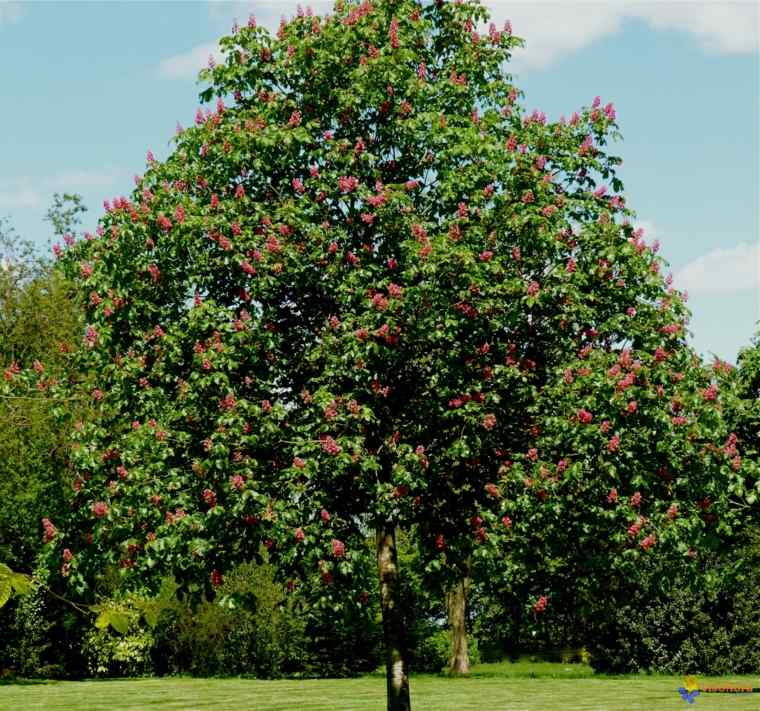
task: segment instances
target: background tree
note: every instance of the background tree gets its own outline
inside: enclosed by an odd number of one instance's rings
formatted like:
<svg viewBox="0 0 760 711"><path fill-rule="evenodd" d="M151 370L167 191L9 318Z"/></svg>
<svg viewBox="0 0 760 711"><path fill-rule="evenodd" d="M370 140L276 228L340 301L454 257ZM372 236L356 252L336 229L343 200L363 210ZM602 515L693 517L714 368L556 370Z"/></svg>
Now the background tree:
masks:
<svg viewBox="0 0 760 711"><path fill-rule="evenodd" d="M54 269L50 259L41 255L34 243L19 236L7 220L0 223L0 349L0 361L9 367L6 379L20 362L36 368L42 380L51 380L63 376L67 350L78 340L82 326L80 313L70 298L70 287L59 270ZM30 570L40 546L38 523L43 515L56 513L50 502L64 502L63 489L69 483L60 470L66 465L61 450L65 439L53 417L51 404L40 399L6 395L0 398L0 429L5 433L0 443L0 493L5 504L0 515L0 559L13 567ZM55 234L68 234L72 240L83 209L78 196L56 196L47 217L54 222Z"/></svg>
<svg viewBox="0 0 760 711"><path fill-rule="evenodd" d="M67 433L60 429L57 414L67 414L72 422L81 410L73 400L56 400L43 397L44 389L57 379L66 377L66 351L79 341L83 326L80 312L70 296L71 287L48 257L42 255L39 245L18 235L7 220L1 220L0 228L0 362L4 364L5 378L11 377L20 363L25 363L39 376L41 389L31 393L6 393L0 396L0 493L4 504L0 511L0 564L27 573L35 570L37 557L42 547L39 523L44 516L58 518L65 509L71 483L65 455ZM77 655L69 653L62 624L68 615L59 604L36 588L30 599L9 605L0 612L0 632L5 642L0 660L0 666L11 666L28 675L37 676L61 672L61 657L67 657L73 666ZM56 195L48 214L56 236L73 240L84 208L78 195ZM9 588L7 578L0 582L0 599Z"/></svg>
<svg viewBox="0 0 760 711"><path fill-rule="evenodd" d="M381 0L375 3L340 2L326 19L300 14L272 36L252 21L222 40L226 62L203 73L214 108L199 109L195 126L182 132L165 163L148 154L148 169L131 198L108 202L96 235L67 249L62 268L78 283L88 323L73 370L97 374L89 392L98 418L72 430L74 493L71 516L47 528L49 565L64 572L73 590L92 600L103 572L116 567L127 587L173 572L184 594L220 586L224 571L266 546L284 576L320 585L325 599L364 606L368 596L361 568L367 534L374 531L385 642L389 710L410 709L407 647L396 542L397 529L412 532L431 573L439 573L443 588L462 578L467 564L501 555L513 515L544 521L521 497L516 510L510 461L539 459L525 434L526 416L572 345L581 357L600 360L629 343L637 355L683 351L684 306L659 275L661 262L628 222L624 200L598 181L620 188L604 144L615 132L615 110L598 102L567 119L549 123L541 112L525 113L504 64L520 41L494 26L479 34L488 13L480 4ZM599 516L591 522L599 538L619 529L618 518ZM563 517L573 510L569 485L551 502ZM718 466L704 473L727 485L736 474ZM623 571L630 555L613 546L606 552ZM559 468L559 479L579 477L580 466ZM12 372L7 389L35 375ZM698 526L685 526L690 544ZM662 543L682 544L675 532Z"/></svg>
<svg viewBox="0 0 760 711"><path fill-rule="evenodd" d="M642 559L663 546L658 563L666 570L669 555L673 572L681 571L681 561L708 555L721 547L747 518L746 467L732 442L734 437L724 416L722 395L715 379L688 348L650 353L625 349L618 353L597 352L584 355L563 370L535 404L537 438L534 450L516 457L510 469L509 500L520 554L536 550L544 566L563 568L574 576L576 596L586 585L597 597L614 578L637 578ZM600 538L597 533L606 527L609 535Z"/></svg>
<svg viewBox="0 0 760 711"><path fill-rule="evenodd" d="M736 368L716 357L713 367L721 382L721 386L732 395L726 405L726 418L732 431L735 435L730 444L738 453L739 449L747 460L747 464L755 484L755 490L749 502L754 505L760 492L760 479L757 469L760 452L760 341L756 335L751 344L740 351Z"/></svg>

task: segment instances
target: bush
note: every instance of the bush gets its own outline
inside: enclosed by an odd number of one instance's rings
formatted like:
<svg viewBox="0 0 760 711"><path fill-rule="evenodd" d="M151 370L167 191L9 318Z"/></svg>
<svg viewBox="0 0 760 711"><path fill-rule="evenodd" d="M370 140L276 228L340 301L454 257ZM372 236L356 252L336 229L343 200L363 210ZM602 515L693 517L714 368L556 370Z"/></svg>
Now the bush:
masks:
<svg viewBox="0 0 760 711"><path fill-rule="evenodd" d="M449 666L452 653L451 635L448 629L431 627L429 634L418 639L410 655L412 668L415 672L424 673L439 673ZM468 652L471 665L479 664L481 660L479 651L478 640L471 633L468 637Z"/></svg>
<svg viewBox="0 0 760 711"><path fill-rule="evenodd" d="M129 633L122 635L106 630L91 628L85 635L83 642L83 650L87 664L87 669L90 675L111 677L124 676L132 677L146 675L152 672L151 650L154 644L154 638L149 630L137 628L130 629Z"/></svg>
<svg viewBox="0 0 760 711"><path fill-rule="evenodd" d="M251 675L261 678L275 678L303 671L305 666L304 651L306 645L304 615L298 614L293 597L288 597L283 587L274 581L274 569L268 564L258 566L250 563L236 567L227 577L219 591L220 596L235 595L241 602L234 608L224 607L216 602L204 601L193 609L187 606L180 606L166 615L157 629L153 661L157 673L188 673L203 676Z"/></svg>
<svg viewBox="0 0 760 711"><path fill-rule="evenodd" d="M451 642L448 630L441 629L418 641L413 651L411 663L414 672L438 673L449 664L451 653Z"/></svg>
<svg viewBox="0 0 760 711"><path fill-rule="evenodd" d="M760 672L760 604L756 593L760 582L760 538L757 531L748 530L745 535L723 559L709 561L705 571L705 579L721 565L728 565L737 560L743 561L744 573L737 578L727 577L719 588L713 589L700 585L675 585L668 590L659 590L655 584L656 570L649 574L638 588L616 593L615 600L628 599L628 603L610 604L597 614L589 633L589 646L592 666L598 671L620 673L648 670L676 674L722 675L727 674L754 674Z"/></svg>
<svg viewBox="0 0 760 711"><path fill-rule="evenodd" d="M38 585L31 594L10 600L0 611L0 671L5 669L16 676L26 678L57 678L80 677L87 673L80 649L84 632L91 626L92 621L46 593L45 589Z"/></svg>
<svg viewBox="0 0 760 711"><path fill-rule="evenodd" d="M238 601L234 608L220 605L217 601L205 601L193 608L182 605L165 614L155 632L156 644L153 653L154 670L158 674L187 673L200 676L221 676L242 675L260 678L302 677L342 677L374 671L381 662L380 647L382 640L376 600L365 606L338 604L334 606L312 604L315 596L308 585L289 593L276 579L273 565L248 563L234 568L225 578L217 599L233 596Z"/></svg>
<svg viewBox="0 0 760 711"><path fill-rule="evenodd" d="M381 663L383 638L378 602L374 593L365 607L361 608L347 604L337 606L337 610L325 606L316 608L306 604L308 611L306 626L306 663L305 674L314 677L348 677L376 670Z"/></svg>

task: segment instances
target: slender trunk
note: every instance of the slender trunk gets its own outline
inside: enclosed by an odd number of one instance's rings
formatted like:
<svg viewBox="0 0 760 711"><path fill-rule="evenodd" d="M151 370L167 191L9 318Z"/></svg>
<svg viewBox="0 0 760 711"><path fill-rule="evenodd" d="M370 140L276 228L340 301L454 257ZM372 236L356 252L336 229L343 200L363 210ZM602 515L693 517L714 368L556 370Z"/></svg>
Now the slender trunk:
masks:
<svg viewBox="0 0 760 711"><path fill-rule="evenodd" d="M387 711L411 711L408 662L403 614L400 603L400 585L395 535L395 527L391 524L387 524L377 531L377 555L380 589L380 595L386 655L387 700Z"/></svg>
<svg viewBox="0 0 760 711"><path fill-rule="evenodd" d="M470 674L470 667L467 630L467 599L469 591L470 581L469 576L464 576L447 594L447 611L452 643L452 655L449 667L449 676L464 676Z"/></svg>

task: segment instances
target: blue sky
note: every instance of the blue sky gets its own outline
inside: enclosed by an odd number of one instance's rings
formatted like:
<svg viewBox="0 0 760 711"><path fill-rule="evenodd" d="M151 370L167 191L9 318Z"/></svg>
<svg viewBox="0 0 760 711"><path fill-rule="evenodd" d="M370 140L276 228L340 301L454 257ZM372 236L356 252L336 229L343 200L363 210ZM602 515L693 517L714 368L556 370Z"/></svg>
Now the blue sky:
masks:
<svg viewBox="0 0 760 711"><path fill-rule="evenodd" d="M676 286L689 291L694 345L705 357L711 352L733 361L740 347L748 343L760 318L760 228L758 215L760 199L758 5L754 2L514 2L483 0L501 24L507 17L529 46L515 57L513 68L529 109L540 108L552 119L591 102L596 94L615 104L624 139L615 150L625 160L621 172L628 204L634 208L648 236L662 242L661 253L671 264ZM297 3L286 0L242 2L80 2L22 3L0 0L0 215L7 215L20 233L43 244L50 234L42 218L54 191L81 192L90 210L87 227L93 228L104 199L131 191L133 174L144 171L146 150L165 156L177 121L190 125L198 104L195 74L236 17L242 22L253 12L261 23L274 27L282 14L293 15ZM322 13L331 3L321 0L311 4Z"/></svg>

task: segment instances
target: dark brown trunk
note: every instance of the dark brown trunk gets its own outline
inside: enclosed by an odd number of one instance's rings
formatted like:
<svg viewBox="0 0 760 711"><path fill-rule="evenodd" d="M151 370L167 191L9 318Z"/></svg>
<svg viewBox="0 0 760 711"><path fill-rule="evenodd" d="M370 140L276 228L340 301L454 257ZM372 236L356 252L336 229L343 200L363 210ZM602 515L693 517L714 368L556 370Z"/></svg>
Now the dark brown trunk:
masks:
<svg viewBox="0 0 760 711"><path fill-rule="evenodd" d="M449 676L464 676L470 674L470 667L467 632L467 599L469 591L470 581L469 577L465 576L447 594L447 609L452 645L452 655L449 666Z"/></svg>
<svg viewBox="0 0 760 711"><path fill-rule="evenodd" d="M377 531L377 555L386 658L387 698L387 711L411 711L410 697L409 672L403 614L400 601L400 585L395 535L395 526L388 524Z"/></svg>

